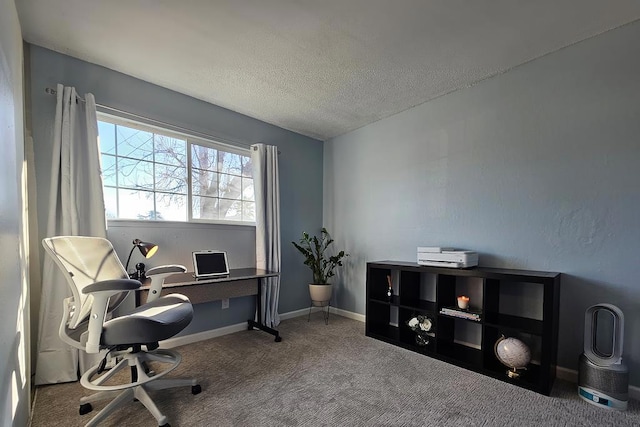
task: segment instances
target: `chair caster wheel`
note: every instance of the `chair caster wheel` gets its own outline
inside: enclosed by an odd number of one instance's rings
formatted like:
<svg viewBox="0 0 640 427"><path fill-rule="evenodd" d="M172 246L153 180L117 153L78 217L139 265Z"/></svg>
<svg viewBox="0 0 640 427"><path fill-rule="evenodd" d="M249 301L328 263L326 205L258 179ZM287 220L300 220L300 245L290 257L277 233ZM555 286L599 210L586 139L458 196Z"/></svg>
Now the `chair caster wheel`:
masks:
<svg viewBox="0 0 640 427"><path fill-rule="evenodd" d="M281 342L282 340L283 339L279 336L276 336L275 341L276 342Z"/></svg>
<svg viewBox="0 0 640 427"><path fill-rule="evenodd" d="M170 425L171 424L167 423L161 426L159 427L170 427Z"/></svg>
<svg viewBox="0 0 640 427"><path fill-rule="evenodd" d="M202 390L200 385L194 385L196 386L192 386L191 390L193 395L197 395L197 394L201 393Z"/></svg>
<svg viewBox="0 0 640 427"><path fill-rule="evenodd" d="M84 403L86 404L81 404L79 408L79 413L80 415L84 415L92 411L92 405L89 403Z"/></svg>

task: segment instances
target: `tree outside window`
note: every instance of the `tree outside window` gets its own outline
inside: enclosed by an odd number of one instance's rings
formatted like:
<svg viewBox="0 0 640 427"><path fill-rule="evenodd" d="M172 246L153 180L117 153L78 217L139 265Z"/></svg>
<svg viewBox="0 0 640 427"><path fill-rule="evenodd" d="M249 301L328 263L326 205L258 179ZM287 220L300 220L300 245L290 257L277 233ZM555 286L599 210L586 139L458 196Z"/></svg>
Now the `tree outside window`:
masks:
<svg viewBox="0 0 640 427"><path fill-rule="evenodd" d="M121 124L116 120L109 120L100 116L99 128L105 199L108 219L131 219L146 220L255 222L255 202L253 190L252 167L250 156L233 152L212 142L198 140L136 123Z"/></svg>

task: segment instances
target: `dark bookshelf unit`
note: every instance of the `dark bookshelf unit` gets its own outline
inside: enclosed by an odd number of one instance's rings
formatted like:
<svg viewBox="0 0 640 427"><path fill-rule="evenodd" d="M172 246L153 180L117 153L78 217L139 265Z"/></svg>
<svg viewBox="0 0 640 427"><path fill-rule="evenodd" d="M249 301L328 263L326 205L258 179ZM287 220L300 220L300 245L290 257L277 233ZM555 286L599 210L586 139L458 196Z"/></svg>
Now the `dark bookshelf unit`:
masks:
<svg viewBox="0 0 640 427"><path fill-rule="evenodd" d="M559 311L560 273L476 267L468 269L423 266L416 263L392 261L367 262L366 295L366 335L441 360L457 365L542 394L549 395L555 378L557 353ZM494 353L494 344L502 335L520 339L531 349L532 361L518 379L511 379L506 374L507 368L499 362ZM435 335L426 346L419 346L415 340L415 333L407 325L407 321L417 315L427 315L432 321L432 331ZM470 296L469 310L457 310L457 298L460 294ZM392 280L393 295L388 297L388 276ZM461 311L452 315L441 313L442 308ZM458 317L469 313L477 314L473 319Z"/></svg>

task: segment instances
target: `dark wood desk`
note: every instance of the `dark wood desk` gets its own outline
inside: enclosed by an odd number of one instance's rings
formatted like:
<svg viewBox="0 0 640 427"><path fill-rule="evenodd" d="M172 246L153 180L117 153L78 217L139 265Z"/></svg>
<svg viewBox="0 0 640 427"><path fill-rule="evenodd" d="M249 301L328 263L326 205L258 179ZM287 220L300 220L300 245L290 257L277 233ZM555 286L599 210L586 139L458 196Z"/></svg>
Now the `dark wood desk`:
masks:
<svg viewBox="0 0 640 427"><path fill-rule="evenodd" d="M161 295L172 293L179 293L185 295L194 303L208 302L230 298L245 296L256 295L257 321L248 318L248 330L256 328L271 334L275 336L275 341L280 343L281 339L278 331L261 323L262 316L261 299L262 280L269 277L277 277L280 273L253 268L243 268L241 269L230 269L229 275L209 278L195 279L193 272L179 273L166 277L163 286ZM138 293L141 301L145 301L148 293L149 286L142 286Z"/></svg>

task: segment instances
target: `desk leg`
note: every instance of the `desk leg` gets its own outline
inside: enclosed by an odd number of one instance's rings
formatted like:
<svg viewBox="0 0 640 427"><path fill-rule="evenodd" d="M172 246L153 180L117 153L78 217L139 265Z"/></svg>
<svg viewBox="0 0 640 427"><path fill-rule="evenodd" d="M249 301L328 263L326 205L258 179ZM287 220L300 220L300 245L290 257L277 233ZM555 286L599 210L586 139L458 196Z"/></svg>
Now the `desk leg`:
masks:
<svg viewBox="0 0 640 427"><path fill-rule="evenodd" d="M248 319L248 329L252 330L256 328L275 336L275 342L280 342L283 340L280 336L278 331L265 325L261 323L262 315L261 304L262 282L263 279L258 279L258 288L256 304L257 318L259 320Z"/></svg>

